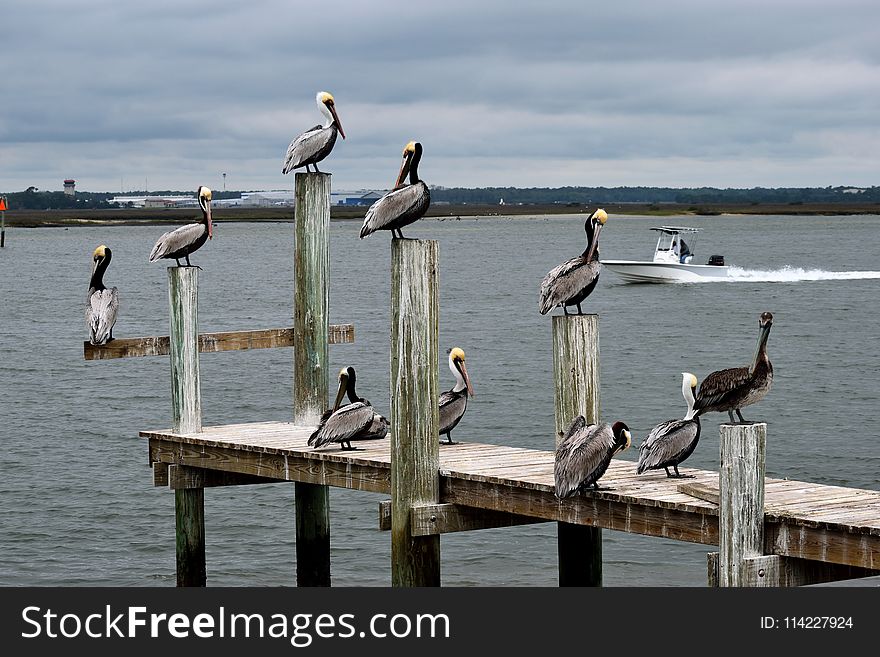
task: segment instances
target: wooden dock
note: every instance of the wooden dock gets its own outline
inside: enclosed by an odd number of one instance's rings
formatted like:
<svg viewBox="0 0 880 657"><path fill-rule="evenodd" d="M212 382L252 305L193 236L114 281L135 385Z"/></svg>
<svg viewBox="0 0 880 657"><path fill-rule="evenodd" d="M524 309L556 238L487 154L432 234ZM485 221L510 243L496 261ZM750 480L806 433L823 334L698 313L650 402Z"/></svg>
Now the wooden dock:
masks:
<svg viewBox="0 0 880 657"><path fill-rule="evenodd" d="M679 487L718 493L719 472L679 468L694 479L668 479L662 471L636 475L634 463L616 459L600 482L611 489L560 500L553 493L553 452L489 444L463 443L440 448L440 503L417 507L410 511L414 535L421 536L501 525L503 515L508 525L542 521L557 521L710 545L719 545L718 504L679 491ZM199 434L176 434L168 430L142 431L139 436L149 439L149 456L156 484L179 488L281 481L294 481L391 494L391 439L354 443L362 449L351 452L333 448L315 450L305 444L313 427L299 427L289 423L270 422L206 427ZM856 569L880 569L880 492L769 478L765 480L764 553L856 567L853 577L869 574ZM498 512L494 521L474 521L472 510ZM385 510L382 528L390 528Z"/></svg>
<svg viewBox="0 0 880 657"><path fill-rule="evenodd" d="M86 361L169 355L172 428L139 433L148 440L154 485L171 487L175 500L177 585L204 586L208 577L205 561L205 487L291 481L295 486L296 568L298 586L327 586L331 584L329 486L387 494L391 499L378 505L379 529L389 530L393 586L434 586L440 584L440 534L555 521L560 586L600 586L602 582L602 530L615 530L720 547L707 555L707 582L715 586L791 586L874 575L880 570L880 492L764 478L767 424L719 425L719 472L680 468L691 479L668 479L662 471L636 476L634 463L615 459L600 483L606 489L560 500L554 496L554 451L465 442L439 446L438 405L439 246L436 242L407 239L391 240L390 379L391 434L385 440L356 443L358 451L307 447L308 438L328 404L328 345L355 341L352 324L329 325L329 174L296 174L293 327L203 334L198 332L198 269L169 267L169 335L118 339L102 346L83 345ZM277 347L293 347L291 422L269 422L209 427L201 426L199 354ZM576 415L600 422L599 319L595 314L552 317L555 427L547 427L547 448ZM703 421L707 442L711 423Z"/></svg>

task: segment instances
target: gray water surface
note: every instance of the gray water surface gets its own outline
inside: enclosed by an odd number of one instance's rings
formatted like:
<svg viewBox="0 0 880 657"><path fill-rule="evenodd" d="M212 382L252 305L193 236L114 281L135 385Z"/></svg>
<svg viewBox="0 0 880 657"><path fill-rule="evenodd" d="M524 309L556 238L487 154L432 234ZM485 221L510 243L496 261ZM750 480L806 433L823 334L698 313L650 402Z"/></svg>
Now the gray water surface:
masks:
<svg viewBox="0 0 880 657"><path fill-rule="evenodd" d="M120 289L121 304L116 337L168 334L166 263L147 263L148 251L166 226L10 229L0 259L2 295L0 379L3 426L0 489L0 583L7 585L63 585L166 586L174 584L173 494L153 487L145 443L136 432L170 425L170 381L166 357L86 362L82 360L83 306L94 248L104 242L114 251L105 282ZM768 421L767 474L771 476L874 489L880 488L878 405L880 399L878 217L732 217L665 217L661 223L706 227L693 246L699 263L718 252L734 267L735 282L682 285L626 285L606 271L583 310L600 314L602 419L627 421L637 445L655 423L684 415L680 372L692 371L701 379L713 369L746 365L753 355L761 311L775 313L768 351L775 368L774 387L762 403L744 410L747 419ZM549 449L553 446L553 401L550 320L537 313L538 287L547 270L584 249L583 215L423 221L406 230L406 236L440 241L441 349L463 347L476 394L455 434L456 439ZM293 228L291 224L223 224L191 261L205 268L200 277L200 331L290 326L293 300ZM207 565L209 585L295 585L293 486L275 484L206 490ZM356 344L330 346L332 371L349 363L358 368L359 392L388 414L389 234L358 240L359 222L332 223L331 322L356 324ZM448 535L442 537L442 577L445 585L556 585L555 525L546 524ZM205 355L201 361L204 424L291 419L292 353L287 349ZM389 534L377 531L377 495L332 488L332 566L334 585L390 585ZM707 547L608 531L603 533L606 585L704 585ZM602 258L648 259L658 218L611 216L602 234ZM726 416L707 415L701 441L688 466L718 469L717 426ZM444 362L439 373L442 390L454 382ZM636 448L621 457L636 460Z"/></svg>

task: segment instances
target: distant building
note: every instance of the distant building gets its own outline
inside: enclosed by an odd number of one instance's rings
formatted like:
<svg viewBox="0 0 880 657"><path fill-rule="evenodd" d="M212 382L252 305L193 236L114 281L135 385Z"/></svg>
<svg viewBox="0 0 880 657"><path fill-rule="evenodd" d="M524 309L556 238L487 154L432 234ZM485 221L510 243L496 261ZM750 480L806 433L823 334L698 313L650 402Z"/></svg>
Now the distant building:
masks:
<svg viewBox="0 0 880 657"><path fill-rule="evenodd" d="M378 191L370 190L360 190L356 191L343 191L331 193L331 204L338 206L369 206L382 197L383 193Z"/></svg>
<svg viewBox="0 0 880 657"><path fill-rule="evenodd" d="M74 196L75 194L75 179L65 179L63 184L64 184L63 190L65 195Z"/></svg>

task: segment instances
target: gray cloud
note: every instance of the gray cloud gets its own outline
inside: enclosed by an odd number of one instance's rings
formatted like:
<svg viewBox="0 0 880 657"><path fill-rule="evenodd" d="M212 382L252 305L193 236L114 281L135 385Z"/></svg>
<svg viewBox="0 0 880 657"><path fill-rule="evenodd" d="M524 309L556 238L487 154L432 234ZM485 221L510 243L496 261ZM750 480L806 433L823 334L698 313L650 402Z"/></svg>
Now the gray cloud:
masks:
<svg viewBox="0 0 880 657"><path fill-rule="evenodd" d="M572 2L284 2L155 2L140 4L85 0L74 3L11 0L4 5L4 40L0 42L0 77L4 82L0 119L0 189L57 188L64 177L76 177L82 190L139 187L190 189L201 183L216 184L226 170L229 188L276 188L293 184L279 173L288 140L320 120L313 94L322 88L334 93L347 136L326 162L337 188L385 187L393 180L402 146L413 137L425 143L424 178L433 184L475 186L636 185L714 186L872 184L880 163L877 115L880 108L880 46L874 32L880 13L877 2L762 1Z"/></svg>

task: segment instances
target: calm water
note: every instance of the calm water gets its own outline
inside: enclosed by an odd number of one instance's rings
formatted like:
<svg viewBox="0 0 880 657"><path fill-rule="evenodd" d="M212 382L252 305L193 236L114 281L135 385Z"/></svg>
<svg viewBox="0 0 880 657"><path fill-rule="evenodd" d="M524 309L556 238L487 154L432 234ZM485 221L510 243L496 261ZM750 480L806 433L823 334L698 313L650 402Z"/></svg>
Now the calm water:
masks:
<svg viewBox="0 0 880 657"><path fill-rule="evenodd" d="M120 288L121 308L116 337L168 333L165 265L147 263L147 255L163 227L12 229L0 257L3 308L0 315L3 439L0 522L0 585L174 585L174 498L168 490L153 488L145 444L137 430L168 427L170 420L169 367L165 357L84 363L82 309L94 247L105 242L115 253L105 281ZM775 368L774 389L762 403L745 411L746 418L768 421L768 475L880 489L880 398L878 217L670 217L662 222L706 227L695 246L698 262L717 252L735 267L737 282L653 286L621 285L607 270L584 308L600 314L603 419L625 419L638 442L657 421L683 416L680 371L693 371L700 379L715 368L746 365L753 353L760 311L776 315L768 349ZM476 395L455 435L459 439L550 449L554 440L549 318L537 314L538 285L549 268L583 249L583 216L419 222L406 236L439 239L441 252L441 348L464 347ZM201 331L265 328L291 324L293 225L220 224L212 240L192 260L202 266L200 318ZM210 585L294 585L293 486L267 485L206 491L207 559ZM331 322L354 322L358 343L331 347L332 367L357 366L360 390L381 412L388 413L389 235L358 240L359 223L333 223ZM555 585L556 576L555 526L551 524L443 536L443 579L445 585ZM204 424L290 419L292 367L290 349L205 355L201 361ZM389 536L376 530L378 495L331 489L333 583L340 585L389 585ZM704 585L706 547L607 531L605 535L605 580L607 585ZM651 255L655 218L611 217L602 235L602 258L644 259ZM715 413L704 423L704 437L687 465L717 469L717 423L726 417ZM440 371L442 390L453 384L445 363Z"/></svg>

